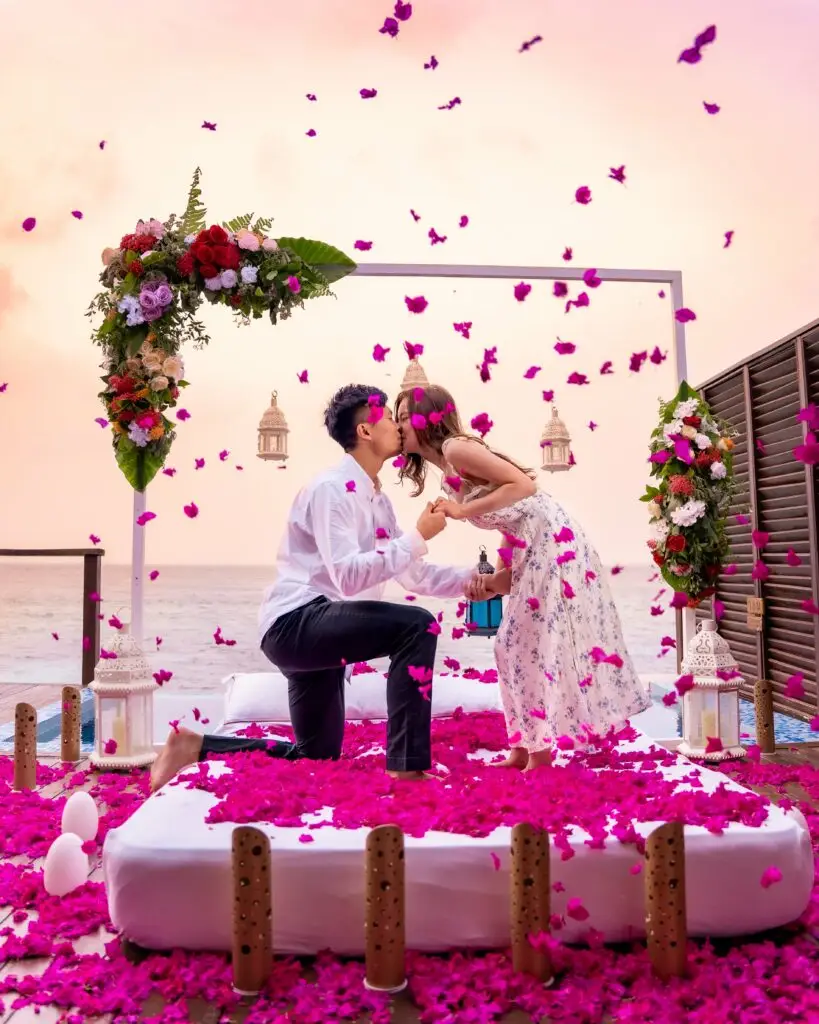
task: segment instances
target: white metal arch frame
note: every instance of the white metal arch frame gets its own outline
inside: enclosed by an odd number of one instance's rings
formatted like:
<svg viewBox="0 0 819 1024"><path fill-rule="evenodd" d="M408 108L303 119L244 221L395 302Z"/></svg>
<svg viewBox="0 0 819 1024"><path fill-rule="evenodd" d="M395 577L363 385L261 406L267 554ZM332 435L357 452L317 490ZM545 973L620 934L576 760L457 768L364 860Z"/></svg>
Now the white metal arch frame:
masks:
<svg viewBox="0 0 819 1024"><path fill-rule="evenodd" d="M500 266L490 265L364 263L357 266L353 276L382 277L418 277L441 278L540 280L582 281L585 269L577 267ZM682 275L680 271L658 270L633 270L617 268L613 269L595 269L596 276L603 282L622 283L657 284L668 286L671 294L674 361L678 385L687 377L687 360L685 324L676 320L675 312L683 307Z"/></svg>
<svg viewBox="0 0 819 1024"><path fill-rule="evenodd" d="M528 281L553 280L583 282L584 267L572 266L551 267L445 264L411 264L365 263L358 265L353 275L373 277L409 277L517 280ZM601 281L615 283L629 283L665 285L669 288L671 300L672 348L677 385L687 378L687 354L685 324L676 319L676 311L684 307L681 271L627 269L621 268L603 269L595 268L595 274ZM678 636L682 649L686 648L695 631L695 611L687 608L677 612ZM683 652L678 649L678 662Z"/></svg>

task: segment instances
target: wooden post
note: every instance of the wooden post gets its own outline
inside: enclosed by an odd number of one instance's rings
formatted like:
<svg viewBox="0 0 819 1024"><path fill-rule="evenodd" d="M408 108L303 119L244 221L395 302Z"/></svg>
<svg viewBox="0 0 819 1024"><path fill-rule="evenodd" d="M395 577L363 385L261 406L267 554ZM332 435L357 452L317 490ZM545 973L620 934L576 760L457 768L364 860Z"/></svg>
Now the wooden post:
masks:
<svg viewBox="0 0 819 1024"><path fill-rule="evenodd" d="M100 644L100 622L99 618L100 602L90 599L90 595L99 594L101 586L101 551L83 554L83 637L81 681L83 686L87 686L93 681L95 669L99 660Z"/></svg>
<svg viewBox="0 0 819 1024"><path fill-rule="evenodd" d="M551 960L548 950L534 947L529 938L550 931L550 844L548 832L522 822L512 829L511 852L511 936L513 967L515 971L528 974L545 983L551 983L553 976Z"/></svg>
<svg viewBox="0 0 819 1024"><path fill-rule="evenodd" d="M397 825L382 825L370 830L366 842L365 877L366 907L365 926L365 987L370 990L391 993L401 992L407 985L405 966L405 862L403 833Z"/></svg>
<svg viewBox="0 0 819 1024"><path fill-rule="evenodd" d="M244 825L234 828L232 835L233 911L233 941L232 954L233 988L240 995L256 995L264 988L272 969L272 910L271 897L270 844L268 836L261 830L252 826Z"/></svg>
<svg viewBox="0 0 819 1024"><path fill-rule="evenodd" d="M646 869L644 873L647 942L653 971L663 980L684 975L686 970L687 942L684 832L682 822L667 822L653 830L647 838L645 851Z"/></svg>
<svg viewBox="0 0 819 1024"><path fill-rule="evenodd" d="M37 711L31 704L21 702L16 705L15 714L13 787L14 791L31 790L36 789L37 745Z"/></svg>
<svg viewBox="0 0 819 1024"><path fill-rule="evenodd" d="M81 692L78 687L64 686L62 690L61 739L61 758L64 763L76 763L80 761L81 741Z"/></svg>
<svg viewBox="0 0 819 1024"><path fill-rule="evenodd" d="M770 754L775 752L775 737L773 703L773 686L771 680L761 679L754 683L754 698L756 733L756 741L762 753Z"/></svg>

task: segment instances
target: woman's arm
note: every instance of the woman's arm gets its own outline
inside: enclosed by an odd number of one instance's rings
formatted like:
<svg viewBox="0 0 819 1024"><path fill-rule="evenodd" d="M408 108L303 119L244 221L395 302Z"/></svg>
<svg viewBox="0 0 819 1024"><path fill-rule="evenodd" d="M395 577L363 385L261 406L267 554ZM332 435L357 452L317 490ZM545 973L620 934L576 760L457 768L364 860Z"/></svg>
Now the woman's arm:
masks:
<svg viewBox="0 0 819 1024"><path fill-rule="evenodd" d="M486 580L487 589L492 593L502 595L508 595L511 590L511 573L509 569L505 567L497 570L494 574L487 575Z"/></svg>
<svg viewBox="0 0 819 1024"><path fill-rule="evenodd" d="M481 444L456 437L447 443L446 458L456 471L477 480L482 480L495 486L495 490L485 496L469 502L463 506L463 515L471 517L497 511L537 492L537 486L531 478L516 466L495 454Z"/></svg>

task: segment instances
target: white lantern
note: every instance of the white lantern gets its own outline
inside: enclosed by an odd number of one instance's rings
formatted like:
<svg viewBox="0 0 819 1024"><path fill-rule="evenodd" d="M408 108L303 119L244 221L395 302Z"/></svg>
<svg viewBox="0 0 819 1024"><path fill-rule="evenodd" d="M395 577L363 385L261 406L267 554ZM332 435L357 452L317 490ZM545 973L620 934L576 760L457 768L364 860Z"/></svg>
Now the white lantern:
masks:
<svg viewBox="0 0 819 1024"><path fill-rule="evenodd" d="M95 694L95 750L90 759L92 766L103 769L123 769L148 766L157 758L153 746L153 695L158 686L152 675L150 666L137 641L129 632L127 623L113 638L106 652L114 657L100 658L90 687Z"/></svg>
<svg viewBox="0 0 819 1024"><path fill-rule="evenodd" d="M401 383L401 392L409 391L419 387L423 389L430 385L426 374L417 357L413 357L409 362Z"/></svg>
<svg viewBox="0 0 819 1024"><path fill-rule="evenodd" d="M571 439L565 424L559 416L557 409L553 406L551 419L546 425L542 434L540 444L542 451L542 470L553 473L567 471L571 466Z"/></svg>
<svg viewBox="0 0 819 1024"><path fill-rule="evenodd" d="M258 440L257 457L266 461L286 462L288 455L288 438L289 428L284 414L277 402L277 392L272 392L270 405L263 415L258 428Z"/></svg>
<svg viewBox="0 0 819 1024"><path fill-rule="evenodd" d="M698 624L697 631L690 641L682 665L682 673L693 675L693 687L684 694L682 702L683 736L678 752L691 758L707 761L720 761L744 756L739 734L739 688L742 678L725 639L718 634L715 620L707 619ZM709 738L719 740L718 749L709 749Z"/></svg>

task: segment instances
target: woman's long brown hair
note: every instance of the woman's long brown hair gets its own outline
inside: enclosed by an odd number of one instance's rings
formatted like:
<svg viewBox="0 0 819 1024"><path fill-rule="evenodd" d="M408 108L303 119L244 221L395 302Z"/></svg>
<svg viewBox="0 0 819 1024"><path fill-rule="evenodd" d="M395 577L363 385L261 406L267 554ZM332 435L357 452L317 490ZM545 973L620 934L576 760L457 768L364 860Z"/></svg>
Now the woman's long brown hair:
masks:
<svg viewBox="0 0 819 1024"><path fill-rule="evenodd" d="M441 453L444 441L452 438L471 439L484 445L489 451L513 465L531 478L536 479L534 471L519 464L509 457L490 448L479 436L467 433L461 423L452 395L444 388L437 385L428 385L403 391L396 397L394 410L396 421L400 404L406 399L410 416L417 413L424 417L425 424L423 428L414 428L420 445ZM416 497L424 491L427 463L421 455L413 453L404 456L405 461L399 472L399 480L409 479L416 487L411 496ZM487 483L488 481L473 480L474 483Z"/></svg>

